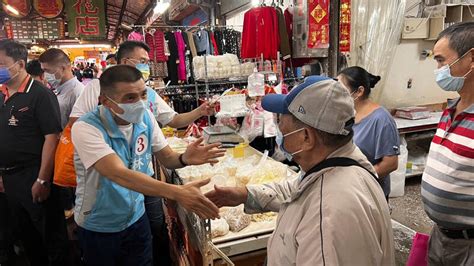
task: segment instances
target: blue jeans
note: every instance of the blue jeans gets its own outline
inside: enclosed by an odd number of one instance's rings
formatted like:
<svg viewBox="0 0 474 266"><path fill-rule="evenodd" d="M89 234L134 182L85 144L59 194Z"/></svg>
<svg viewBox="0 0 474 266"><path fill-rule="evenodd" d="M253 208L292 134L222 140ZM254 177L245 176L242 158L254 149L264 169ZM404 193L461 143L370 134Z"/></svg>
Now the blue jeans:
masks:
<svg viewBox="0 0 474 266"><path fill-rule="evenodd" d="M145 207L147 215L149 219L152 234L153 238L153 250L154 266L163 266L172 265L172 261L170 256L169 243L169 239L168 232L163 209L163 205L162 198L158 197L145 196Z"/></svg>
<svg viewBox="0 0 474 266"><path fill-rule="evenodd" d="M84 265L89 266L113 266L117 265L130 266L151 266L153 261L152 254L152 238L148 219L146 213L135 223L123 231L115 233L103 233L91 231L78 227L78 236L79 242L82 252Z"/></svg>

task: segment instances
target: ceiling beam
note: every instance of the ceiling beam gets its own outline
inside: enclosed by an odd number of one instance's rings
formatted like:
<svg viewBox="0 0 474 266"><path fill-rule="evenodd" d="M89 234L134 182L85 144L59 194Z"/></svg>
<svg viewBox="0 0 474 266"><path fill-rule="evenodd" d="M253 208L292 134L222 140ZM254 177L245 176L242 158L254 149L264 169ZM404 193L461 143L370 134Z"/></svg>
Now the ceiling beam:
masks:
<svg viewBox="0 0 474 266"><path fill-rule="evenodd" d="M119 26L121 25L123 17L124 14L126 9L128 0L123 0L122 5L122 6L117 23L115 27L115 32L113 40L114 42L118 37L119 31Z"/></svg>
<svg viewBox="0 0 474 266"><path fill-rule="evenodd" d="M135 24L145 24L146 22L146 18L151 11L153 10L156 5L157 0L150 0L150 2L143 11L135 22Z"/></svg>

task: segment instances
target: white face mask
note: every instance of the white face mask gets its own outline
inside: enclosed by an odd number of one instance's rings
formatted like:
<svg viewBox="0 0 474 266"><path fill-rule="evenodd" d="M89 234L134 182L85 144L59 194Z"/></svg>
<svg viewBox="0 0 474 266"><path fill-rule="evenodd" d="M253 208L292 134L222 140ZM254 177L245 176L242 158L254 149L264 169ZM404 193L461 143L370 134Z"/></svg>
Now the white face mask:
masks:
<svg viewBox="0 0 474 266"><path fill-rule="evenodd" d="M123 120L133 124L141 123L143 120L143 116L146 110L146 101L140 100L134 103L130 103L122 104L116 102L110 98L111 97L106 96L107 98L121 108L124 112L123 114L119 114L113 111L113 109L110 109L113 113Z"/></svg>

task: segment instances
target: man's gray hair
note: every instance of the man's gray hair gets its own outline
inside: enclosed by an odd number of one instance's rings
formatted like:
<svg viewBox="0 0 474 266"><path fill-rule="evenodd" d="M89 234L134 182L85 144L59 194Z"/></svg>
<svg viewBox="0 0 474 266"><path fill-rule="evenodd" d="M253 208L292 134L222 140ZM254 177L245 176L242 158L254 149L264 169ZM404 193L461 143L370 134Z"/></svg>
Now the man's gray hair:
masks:
<svg viewBox="0 0 474 266"><path fill-rule="evenodd" d="M440 33L436 42L444 38L448 39L450 48L457 52L458 56L461 56L465 54L474 47L474 22L461 22L463 23L458 23L451 26L447 28Z"/></svg>

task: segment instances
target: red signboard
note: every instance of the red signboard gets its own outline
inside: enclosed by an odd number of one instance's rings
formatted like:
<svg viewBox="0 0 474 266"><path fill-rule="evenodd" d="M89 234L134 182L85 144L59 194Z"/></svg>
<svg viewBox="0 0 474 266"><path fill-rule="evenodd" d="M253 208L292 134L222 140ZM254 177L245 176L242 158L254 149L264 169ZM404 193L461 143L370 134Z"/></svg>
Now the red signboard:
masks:
<svg viewBox="0 0 474 266"><path fill-rule="evenodd" d="M103 0L66 0L66 4L68 17L68 28L70 37L76 37L84 39L90 39L105 38L105 9Z"/></svg>
<svg viewBox="0 0 474 266"><path fill-rule="evenodd" d="M351 23L351 0L341 0L340 17L340 52L350 52L350 45Z"/></svg>
<svg viewBox="0 0 474 266"><path fill-rule="evenodd" d="M8 15L12 17L19 18L23 18L27 16L30 13L31 9L31 5L30 0L2 0L2 5L4 12Z"/></svg>
<svg viewBox="0 0 474 266"><path fill-rule="evenodd" d="M63 12L64 6L63 0L33 0L33 6L40 16L50 19L58 16Z"/></svg>
<svg viewBox="0 0 474 266"><path fill-rule="evenodd" d="M315 48L329 48L329 0L308 0L308 19L309 23L308 40L308 48L314 49Z"/></svg>

